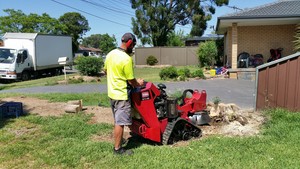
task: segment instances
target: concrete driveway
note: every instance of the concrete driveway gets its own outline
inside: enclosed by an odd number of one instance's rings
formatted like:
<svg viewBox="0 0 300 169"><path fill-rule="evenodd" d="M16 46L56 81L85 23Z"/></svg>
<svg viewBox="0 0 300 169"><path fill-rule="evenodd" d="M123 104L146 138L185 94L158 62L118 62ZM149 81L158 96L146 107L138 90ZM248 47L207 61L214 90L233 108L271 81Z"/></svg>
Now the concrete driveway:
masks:
<svg viewBox="0 0 300 169"><path fill-rule="evenodd" d="M235 103L240 107L244 109L250 109L254 108L255 104L255 81L246 80L224 79L211 79L207 80L193 80L185 82L166 82L164 83L167 87L166 91L169 93L173 93L177 91L181 91L182 92L186 89L191 89L206 90L207 94L207 102L212 101L214 97L219 97L223 103ZM20 89L2 90L0 93L53 93L85 93L94 92L107 93L107 89L106 84L71 84L67 85L44 86L24 88Z"/></svg>

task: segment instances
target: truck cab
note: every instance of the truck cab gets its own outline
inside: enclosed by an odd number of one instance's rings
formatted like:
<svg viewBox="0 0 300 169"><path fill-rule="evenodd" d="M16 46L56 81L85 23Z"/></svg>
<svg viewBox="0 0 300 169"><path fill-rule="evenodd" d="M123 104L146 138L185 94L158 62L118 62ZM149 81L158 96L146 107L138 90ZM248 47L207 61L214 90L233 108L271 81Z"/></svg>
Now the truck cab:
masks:
<svg viewBox="0 0 300 169"><path fill-rule="evenodd" d="M2 79L15 80L19 78L23 80L27 80L30 79L30 74L28 73L32 68L32 64L29 57L28 56L28 51L25 49L20 49L20 50L8 48L0 48L0 79Z"/></svg>
<svg viewBox="0 0 300 169"><path fill-rule="evenodd" d="M14 66L17 59L18 51L16 49L4 48L0 48L0 68L1 66L0 73L0 79L16 79L17 77L16 71Z"/></svg>

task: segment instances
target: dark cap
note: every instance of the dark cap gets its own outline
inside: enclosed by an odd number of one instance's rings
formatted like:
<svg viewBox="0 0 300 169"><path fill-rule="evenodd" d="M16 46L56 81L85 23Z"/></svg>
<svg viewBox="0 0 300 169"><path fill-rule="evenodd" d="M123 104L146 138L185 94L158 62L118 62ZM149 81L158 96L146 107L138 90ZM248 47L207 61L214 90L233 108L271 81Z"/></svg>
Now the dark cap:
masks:
<svg viewBox="0 0 300 169"><path fill-rule="evenodd" d="M135 36L131 33L126 33L122 36L121 41L124 42L128 42L128 40L133 40L131 41L136 42L136 40Z"/></svg>

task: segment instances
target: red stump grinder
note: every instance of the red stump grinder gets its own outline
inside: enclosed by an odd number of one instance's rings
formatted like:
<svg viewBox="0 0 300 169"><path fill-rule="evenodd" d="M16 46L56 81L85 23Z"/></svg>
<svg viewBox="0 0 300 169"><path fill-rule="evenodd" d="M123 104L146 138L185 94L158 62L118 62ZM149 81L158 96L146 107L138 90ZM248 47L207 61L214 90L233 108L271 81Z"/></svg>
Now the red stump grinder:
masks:
<svg viewBox="0 0 300 169"><path fill-rule="evenodd" d="M146 82L145 87L136 89L131 94L132 104L134 109L133 122L130 128L132 133L155 142L162 144L172 144L177 141L182 140L187 140L193 137L198 137L202 136L202 132L200 128L195 125L209 124L210 120L208 114L204 111L206 108L206 91L190 90L192 89L185 90L180 98L168 97L166 91L165 92L166 86L163 84L158 84L157 87L151 82Z"/></svg>

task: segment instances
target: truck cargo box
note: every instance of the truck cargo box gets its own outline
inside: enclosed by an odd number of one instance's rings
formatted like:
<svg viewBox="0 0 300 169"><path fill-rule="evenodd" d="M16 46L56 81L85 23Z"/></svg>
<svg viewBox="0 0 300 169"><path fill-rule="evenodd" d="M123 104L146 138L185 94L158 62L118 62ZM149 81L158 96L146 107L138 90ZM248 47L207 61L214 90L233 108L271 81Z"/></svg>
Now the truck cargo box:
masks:
<svg viewBox="0 0 300 169"><path fill-rule="evenodd" d="M71 64L73 62L72 47L72 36L49 35L34 33L6 33L3 37L4 41L4 45L6 48L19 49L27 49L30 56L32 60L34 70L39 70L57 67L62 66L58 64L58 59L61 57L68 57L68 64Z"/></svg>

